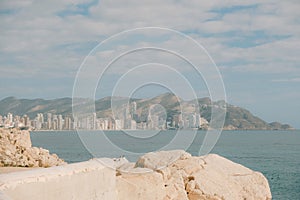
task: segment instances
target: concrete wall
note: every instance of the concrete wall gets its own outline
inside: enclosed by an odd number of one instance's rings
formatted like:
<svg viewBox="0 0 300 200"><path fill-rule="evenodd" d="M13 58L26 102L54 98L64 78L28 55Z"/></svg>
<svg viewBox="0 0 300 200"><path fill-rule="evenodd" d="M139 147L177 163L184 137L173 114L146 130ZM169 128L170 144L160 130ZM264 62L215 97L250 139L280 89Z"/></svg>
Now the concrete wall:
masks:
<svg viewBox="0 0 300 200"><path fill-rule="evenodd" d="M56 200L60 199L69 200L109 200L116 199L116 181L115 170L104 166L98 160L93 160L85 162L56 167L35 169L27 171L4 174L0 175L0 199L25 200L23 199L38 200Z"/></svg>

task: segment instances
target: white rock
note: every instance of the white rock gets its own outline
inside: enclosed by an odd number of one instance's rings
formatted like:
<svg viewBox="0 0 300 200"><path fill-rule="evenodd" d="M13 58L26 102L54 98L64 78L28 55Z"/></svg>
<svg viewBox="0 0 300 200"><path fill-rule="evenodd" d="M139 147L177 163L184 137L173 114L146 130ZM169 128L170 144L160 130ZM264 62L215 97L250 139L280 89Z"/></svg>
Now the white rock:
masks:
<svg viewBox="0 0 300 200"><path fill-rule="evenodd" d="M111 168L115 170L121 167L122 165L127 164L130 162L125 158L121 157L123 158L100 158L94 159L99 162L103 165L107 167Z"/></svg>
<svg viewBox="0 0 300 200"><path fill-rule="evenodd" d="M64 166L59 167L54 170L49 170L53 173L53 177L57 177L71 188L77 188L82 176L82 180L90 184L90 179L95 179L93 184L112 182L114 188L110 188L107 192L115 192L110 199L127 200L137 200L141 199L146 200L158 199L165 200L237 200L267 200L272 198L267 179L261 173L257 172L219 156L212 154L200 157L194 157L182 150L155 152L146 154L139 159L136 163L130 163L124 158L112 159L108 158L94 159L83 164L73 165L77 168L70 170L72 165L66 166L68 172L70 177L64 178L59 176L60 172L64 170ZM6 132L0 129L0 153L1 165L16 166L41 166L45 167L57 165L64 163L55 154L51 155L46 151L42 149L29 147L25 147L28 143L17 146L12 144L22 144L14 140L19 137L19 133L15 136L11 136L15 133ZM45 182L50 181L43 176L37 178L31 173L30 180L36 180ZM17 196L23 197L22 194L16 193L12 186L11 193ZM58 180L51 187L60 188ZM102 169L94 174L90 172L99 167ZM25 196L30 194L25 190L19 190L19 192L23 192ZM103 199L101 195L88 199ZM48 199L58 199L53 196L46 195ZM74 185L70 178L76 179L77 183ZM16 185L25 183L17 180ZM104 173L110 171L109 176ZM94 190L89 194L94 195ZM98 185L90 185L94 188ZM28 186L20 185L23 188ZM78 171L76 176L73 174ZM80 195L85 196L82 192Z"/></svg>
<svg viewBox="0 0 300 200"><path fill-rule="evenodd" d="M245 199L262 200L271 199L271 194L267 179L259 172L255 172L239 164L234 163L231 161L217 155L211 154L207 156L200 157L204 162L197 165L194 158L191 158L184 161L178 161L179 165L175 164L178 167L177 170L184 170L188 177L186 185L186 190L187 190L189 199ZM185 162L187 167L183 167ZM186 168L192 169L194 170L186 170Z"/></svg>
<svg viewBox="0 0 300 200"><path fill-rule="evenodd" d="M10 130L6 129L0 129L0 166L31 167L48 167L66 164L63 160L59 159L57 155L53 154L51 155L48 150L42 149L43 148L31 147L30 135L29 131L22 131L15 129Z"/></svg>
<svg viewBox="0 0 300 200"><path fill-rule="evenodd" d="M152 200L156 199L159 200L163 200L166 195L165 194L165 189L162 176L158 173L154 172L150 173L134 173L124 174L117 176L116 182L117 190L117 199L120 200Z"/></svg>
<svg viewBox="0 0 300 200"><path fill-rule="evenodd" d="M267 179L260 173L233 162L215 154L199 157L192 157L187 153L183 151L172 151L168 152L161 152L149 153L141 157L136 164L136 167L146 167L152 169L161 174L165 187L166 199L190 199L194 200L198 199L209 200L229 200L233 199L242 200L246 199L253 200L266 200L272 197Z"/></svg>
<svg viewBox="0 0 300 200"><path fill-rule="evenodd" d="M138 167L147 168L155 170L161 169L167 167L176 161L180 159L186 159L192 156L188 153L182 150L171 150L173 151L169 151L151 152L146 154L140 157L135 166Z"/></svg>

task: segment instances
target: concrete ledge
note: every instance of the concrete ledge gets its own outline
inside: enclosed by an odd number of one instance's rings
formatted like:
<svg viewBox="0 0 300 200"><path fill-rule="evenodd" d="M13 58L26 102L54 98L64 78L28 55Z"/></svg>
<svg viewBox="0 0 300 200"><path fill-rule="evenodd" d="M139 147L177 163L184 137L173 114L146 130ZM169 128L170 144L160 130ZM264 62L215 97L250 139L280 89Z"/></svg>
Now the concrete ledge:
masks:
<svg viewBox="0 0 300 200"><path fill-rule="evenodd" d="M4 174L0 175L0 191L3 193L2 196L6 196L16 200L33 199L54 200L63 199L67 200L70 199L75 200L108 199L106 200L116 199L116 181L115 170L104 166L98 160L92 160L90 161L62 166L40 169L42 168L27 171Z"/></svg>

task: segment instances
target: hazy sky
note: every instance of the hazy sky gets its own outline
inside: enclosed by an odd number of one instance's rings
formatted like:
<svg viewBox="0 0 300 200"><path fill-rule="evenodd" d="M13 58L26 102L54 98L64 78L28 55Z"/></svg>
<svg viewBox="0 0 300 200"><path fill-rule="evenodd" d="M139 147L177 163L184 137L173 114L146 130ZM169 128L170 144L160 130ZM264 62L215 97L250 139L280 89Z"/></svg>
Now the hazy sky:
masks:
<svg viewBox="0 0 300 200"><path fill-rule="evenodd" d="M22 98L54 98L72 96L72 90L76 74L84 59L98 43L115 34L128 29L143 27L161 27L173 29L188 35L201 44L207 50L219 69L224 82L228 102L248 109L253 113L267 121L279 121L290 124L295 127L300 128L300 41L300 4L298 0L267 0L263 1L249 0L216 1L182 0L166 0L162 1L154 0L130 0L126 1L100 0L87 1L81 0L53 0L45 1L19 0L0 0L0 85L0 99L10 96ZM149 44L149 37L152 38L151 44L163 44L170 49L180 46L184 49L188 49L185 43L173 37L163 37L158 34L153 38L145 32L137 37L126 39L126 44L120 48ZM115 81L131 67L129 60L123 70L117 67L112 68L105 78L106 84L114 85ZM198 78L182 64L179 72L185 76L195 87L199 94L205 96L206 92L201 92L201 87L194 81ZM98 93L98 97L109 95L111 88L107 87ZM157 61L164 54L156 54L152 52L146 55ZM144 93L154 95L158 90L154 88L146 88ZM190 51L191 56L200 58L199 52ZM173 60L166 55L164 59L171 60L174 65L181 63ZM158 72L162 75L170 73L162 69ZM135 59L144 57L135 55ZM107 52L115 50L107 48Z"/></svg>

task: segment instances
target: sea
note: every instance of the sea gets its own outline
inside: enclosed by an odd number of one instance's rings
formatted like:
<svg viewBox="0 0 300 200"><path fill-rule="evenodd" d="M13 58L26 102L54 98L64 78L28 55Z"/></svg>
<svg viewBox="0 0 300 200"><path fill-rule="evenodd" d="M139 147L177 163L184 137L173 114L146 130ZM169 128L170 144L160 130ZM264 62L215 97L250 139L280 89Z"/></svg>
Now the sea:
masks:
<svg viewBox="0 0 300 200"><path fill-rule="evenodd" d="M215 153L234 161L254 170L262 172L268 179L272 193L273 199L286 200L300 200L300 130L293 131L223 131L210 153ZM69 163L79 162L88 160L94 157L117 157L124 156L131 161L136 161L139 156L147 152L160 150L172 142L178 133L175 131L162 131L158 132L140 131L131 132L115 131L100 132L94 131L81 131L80 133L76 131L39 131L31 132L31 138L33 146L42 147L49 150L51 153L55 153ZM176 143L180 149L184 149L193 155L198 156L206 134L205 131L185 131L181 133L186 139L181 139Z"/></svg>

